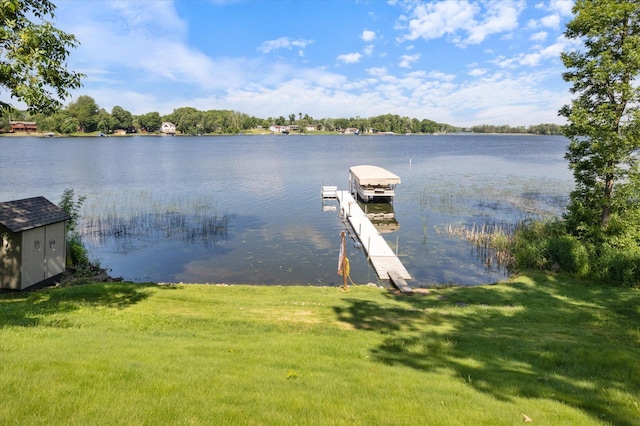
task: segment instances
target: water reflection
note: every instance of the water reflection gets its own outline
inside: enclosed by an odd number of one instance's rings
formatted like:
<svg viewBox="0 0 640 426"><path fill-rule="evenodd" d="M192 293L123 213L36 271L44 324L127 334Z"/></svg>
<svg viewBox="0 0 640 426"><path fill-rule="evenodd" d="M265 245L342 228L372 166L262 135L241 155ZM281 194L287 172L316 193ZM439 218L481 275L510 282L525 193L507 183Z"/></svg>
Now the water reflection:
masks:
<svg viewBox="0 0 640 426"><path fill-rule="evenodd" d="M393 204L389 202L370 202L366 203L358 199L358 204L374 226L380 233L391 233L397 231L400 227L396 217Z"/></svg>

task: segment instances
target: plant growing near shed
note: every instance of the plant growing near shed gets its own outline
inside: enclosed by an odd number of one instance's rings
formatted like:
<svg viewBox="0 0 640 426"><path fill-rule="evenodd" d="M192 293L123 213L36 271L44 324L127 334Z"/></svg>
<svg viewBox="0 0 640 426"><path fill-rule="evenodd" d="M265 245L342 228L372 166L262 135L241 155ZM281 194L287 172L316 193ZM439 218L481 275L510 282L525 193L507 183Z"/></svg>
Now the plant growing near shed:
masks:
<svg viewBox="0 0 640 426"><path fill-rule="evenodd" d="M83 243L79 234L76 229L82 205L86 199L86 196L80 196L75 200L74 189L65 189L62 195L59 207L71 217L67 223L67 245L69 253L68 261L73 267L82 268L89 266L88 252Z"/></svg>

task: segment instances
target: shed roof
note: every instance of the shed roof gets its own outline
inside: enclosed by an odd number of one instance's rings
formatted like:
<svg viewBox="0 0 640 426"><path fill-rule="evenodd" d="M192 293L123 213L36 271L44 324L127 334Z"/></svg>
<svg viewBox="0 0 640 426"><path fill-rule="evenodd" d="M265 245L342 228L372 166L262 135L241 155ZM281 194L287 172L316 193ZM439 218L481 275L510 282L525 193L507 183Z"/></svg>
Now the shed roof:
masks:
<svg viewBox="0 0 640 426"><path fill-rule="evenodd" d="M356 178L360 185L370 185L374 186L379 185L395 185L401 183L400 178L396 175L381 167L370 165L360 165L351 167L350 170L351 174Z"/></svg>
<svg viewBox="0 0 640 426"><path fill-rule="evenodd" d="M0 223L6 227L12 232L19 232L71 219L70 216L63 210L43 197L30 198L5 202L0 202Z"/></svg>

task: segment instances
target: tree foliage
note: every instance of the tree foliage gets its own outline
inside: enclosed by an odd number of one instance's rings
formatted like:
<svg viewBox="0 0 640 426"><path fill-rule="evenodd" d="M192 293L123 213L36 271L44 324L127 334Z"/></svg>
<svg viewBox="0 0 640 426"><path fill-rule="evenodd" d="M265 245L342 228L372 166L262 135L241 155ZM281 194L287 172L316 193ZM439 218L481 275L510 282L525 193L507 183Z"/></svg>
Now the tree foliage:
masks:
<svg viewBox="0 0 640 426"><path fill-rule="evenodd" d="M574 6L574 19L567 24L565 37L583 42L582 48L562 54L562 60L568 71L563 74L565 81L572 83L571 92L577 96L560 110L560 114L569 120L564 132L570 141L566 157L573 172L577 187L572 193L567 216L568 228L574 234L597 244L607 243L621 246L638 244L638 208L639 186L637 152L640 147L640 125L638 77L640 73L640 3L636 0L578 0Z"/></svg>
<svg viewBox="0 0 640 426"><path fill-rule="evenodd" d="M521 134L550 135L562 135L563 129L561 125L553 124L540 124L536 125L532 125L527 127L523 126L513 127L509 125L481 125L473 126L470 130L474 133Z"/></svg>
<svg viewBox="0 0 640 426"><path fill-rule="evenodd" d="M159 130L161 126L162 122L161 115L157 112L152 112L145 114L138 117L137 118L138 127L146 132L155 132Z"/></svg>
<svg viewBox="0 0 640 426"><path fill-rule="evenodd" d="M56 28L46 19L54 17L55 6L49 0L0 0L0 88L7 92L13 99L23 101L31 112L56 110L62 106L61 101L69 96L69 90L81 87L82 74L68 70L66 63L71 48L77 47L78 43L75 37ZM9 100L0 100L0 113L6 113L12 109Z"/></svg>
<svg viewBox="0 0 640 426"><path fill-rule="evenodd" d="M177 130L184 134L209 134L214 133L223 134L233 134L256 127L257 120L245 114L229 110L216 110L200 111L191 107L183 107L174 110L172 113L164 117L164 121L168 121L175 124Z"/></svg>
<svg viewBox="0 0 640 426"><path fill-rule="evenodd" d="M112 109L111 116L115 125L115 128L120 129L127 129L133 127L133 117L131 113L120 106L114 106Z"/></svg>
<svg viewBox="0 0 640 426"><path fill-rule="evenodd" d="M396 114L385 114L368 118L357 117L353 118L329 118L319 120L317 124L324 130L343 130L349 128L358 128L362 133L369 132L391 132L403 134L408 133L427 133L450 132L456 129L454 126L435 122L427 119L419 120L416 118L403 117Z"/></svg>
<svg viewBox="0 0 640 426"><path fill-rule="evenodd" d="M90 132L95 130L97 126L98 116L100 110L94 99L92 97L84 95L79 97L77 100L68 105L67 110L73 118L78 120L80 132Z"/></svg>

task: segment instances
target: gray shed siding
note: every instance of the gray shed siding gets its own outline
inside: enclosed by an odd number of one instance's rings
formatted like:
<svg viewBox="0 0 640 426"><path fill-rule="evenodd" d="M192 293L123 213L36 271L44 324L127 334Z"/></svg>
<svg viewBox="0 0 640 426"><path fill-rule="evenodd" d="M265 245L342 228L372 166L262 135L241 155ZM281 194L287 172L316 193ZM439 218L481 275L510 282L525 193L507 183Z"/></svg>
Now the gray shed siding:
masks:
<svg viewBox="0 0 640 426"><path fill-rule="evenodd" d="M16 290L21 290L54 279L65 271L66 263L66 221L68 217L63 211L42 197L0 203L0 288Z"/></svg>

